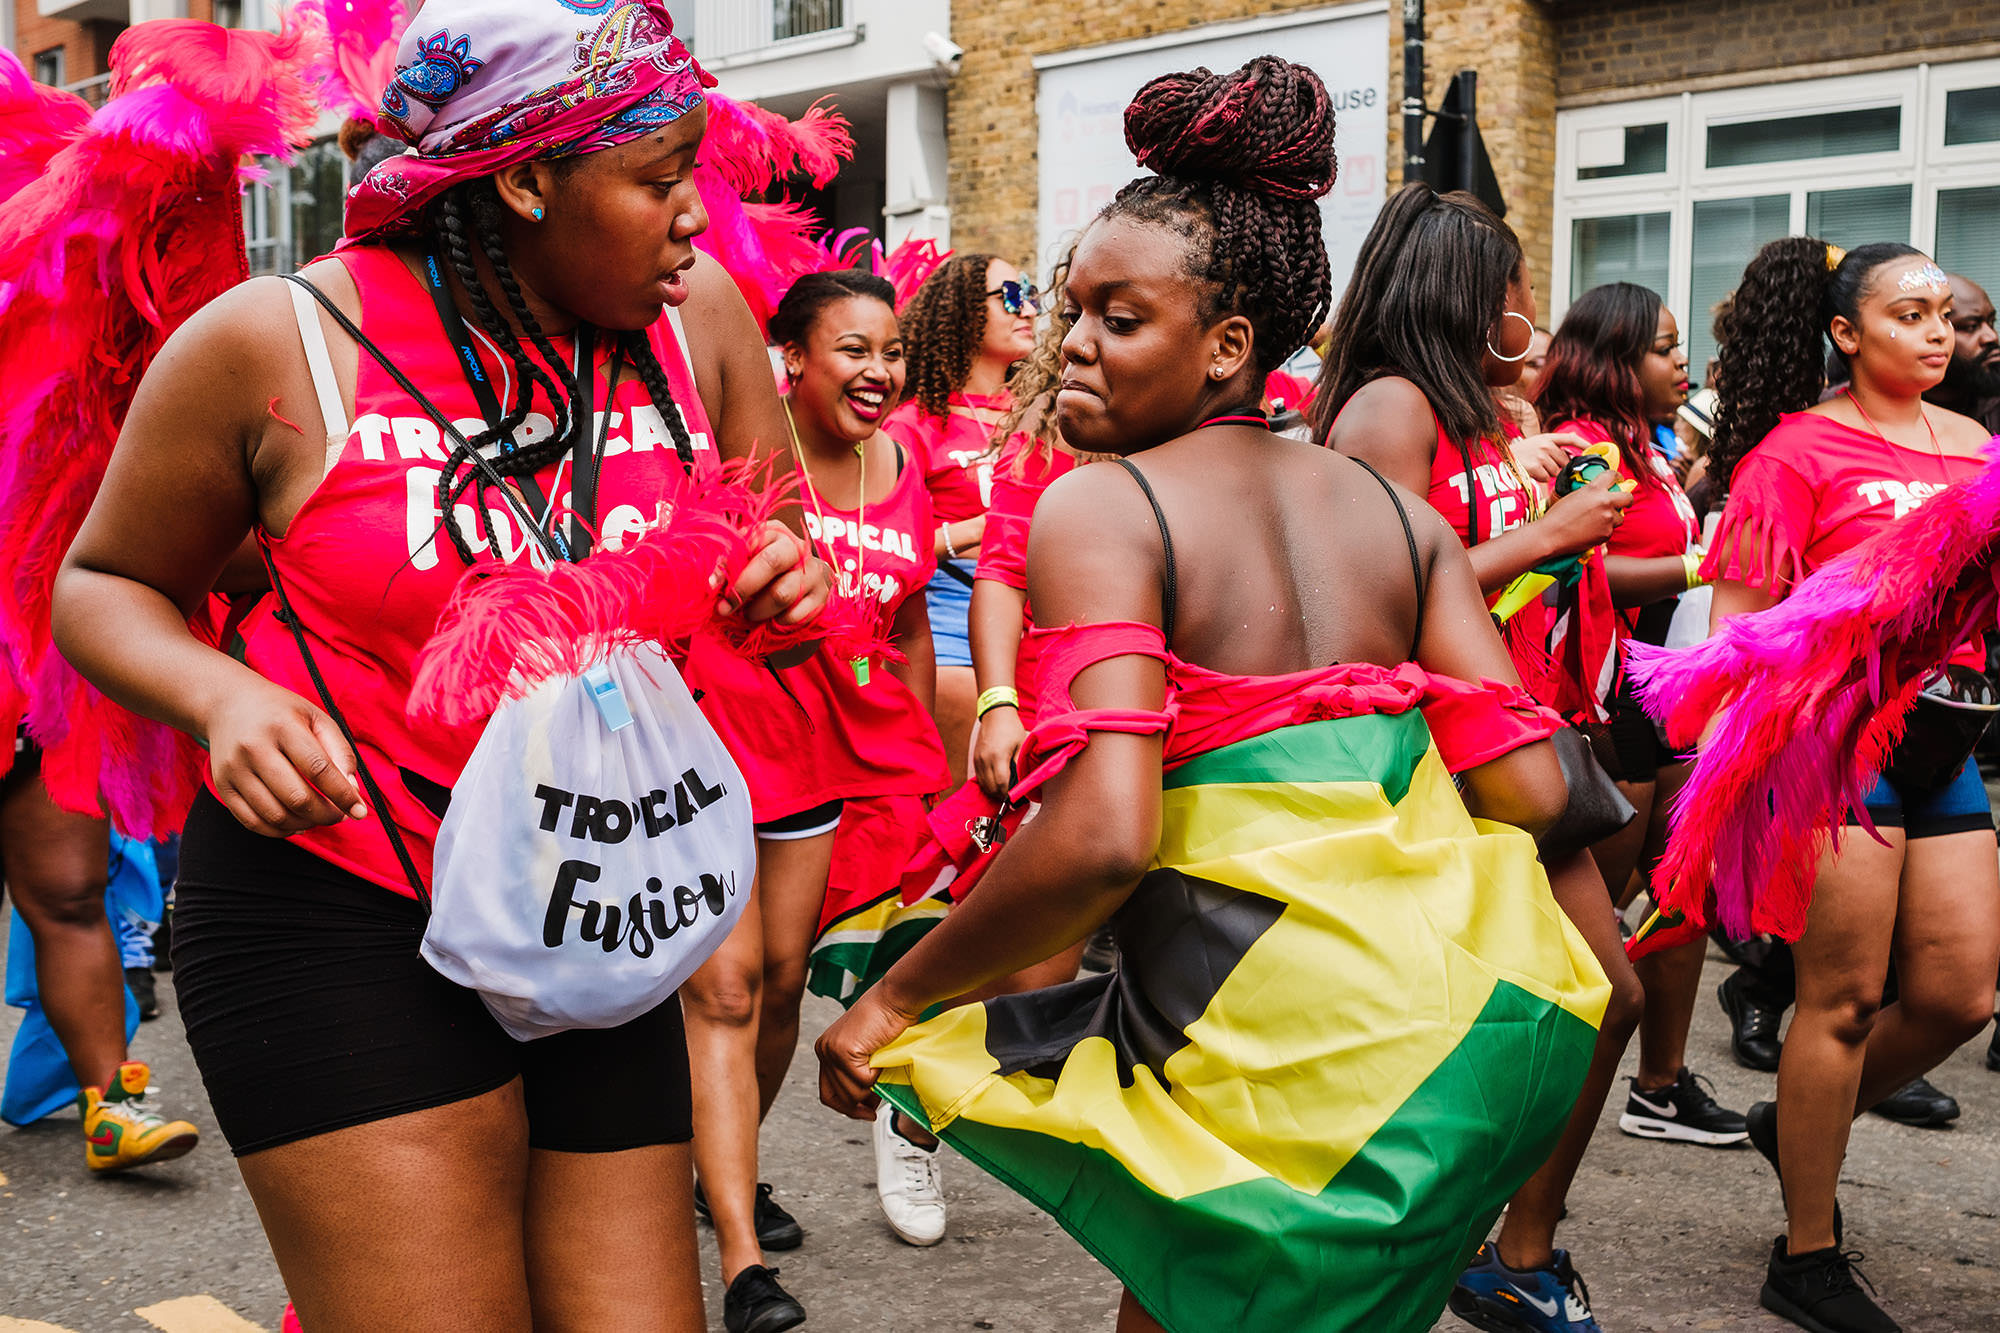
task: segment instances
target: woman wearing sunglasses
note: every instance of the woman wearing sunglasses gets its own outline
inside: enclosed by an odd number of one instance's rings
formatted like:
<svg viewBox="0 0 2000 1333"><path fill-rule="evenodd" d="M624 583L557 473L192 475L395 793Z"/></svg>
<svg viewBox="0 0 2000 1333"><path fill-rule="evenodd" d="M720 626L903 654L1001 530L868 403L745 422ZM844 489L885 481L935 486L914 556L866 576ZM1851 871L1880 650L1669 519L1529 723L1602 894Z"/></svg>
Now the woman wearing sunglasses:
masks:
<svg viewBox="0 0 2000 1333"><path fill-rule="evenodd" d="M883 428L923 464L934 511L934 548L939 567L926 592L937 663L935 713L955 786L965 779L975 713L976 689L968 636L968 617L974 572L991 500L994 466L1000 451L994 431L1013 405L1006 386L1010 367L1031 353L1040 293L1011 263L988 253L952 257L924 282L901 314L908 370L905 401Z"/></svg>

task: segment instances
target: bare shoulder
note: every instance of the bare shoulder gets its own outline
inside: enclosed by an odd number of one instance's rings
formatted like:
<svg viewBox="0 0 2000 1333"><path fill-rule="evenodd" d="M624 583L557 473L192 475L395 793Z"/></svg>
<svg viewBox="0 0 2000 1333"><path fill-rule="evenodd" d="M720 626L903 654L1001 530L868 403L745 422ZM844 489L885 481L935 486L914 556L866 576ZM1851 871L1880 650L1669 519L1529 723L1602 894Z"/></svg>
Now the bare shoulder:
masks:
<svg viewBox="0 0 2000 1333"><path fill-rule="evenodd" d="M1443 548L1462 549L1460 540L1425 497L1354 458L1333 453L1333 463L1347 474L1339 479L1345 487L1361 487L1369 495L1379 495L1385 482L1408 524L1410 533L1427 565Z"/></svg>
<svg viewBox="0 0 2000 1333"><path fill-rule="evenodd" d="M1427 453L1433 449L1437 431L1435 418L1427 398L1413 382L1401 376L1383 376L1362 386L1345 404L1328 439L1331 446L1343 452L1351 452L1347 445L1361 439L1396 447L1422 447Z"/></svg>
<svg viewBox="0 0 2000 1333"><path fill-rule="evenodd" d="M1978 453L1993 439L1993 435L1978 421L1968 416L1928 404L1925 409L1942 445L1957 452Z"/></svg>

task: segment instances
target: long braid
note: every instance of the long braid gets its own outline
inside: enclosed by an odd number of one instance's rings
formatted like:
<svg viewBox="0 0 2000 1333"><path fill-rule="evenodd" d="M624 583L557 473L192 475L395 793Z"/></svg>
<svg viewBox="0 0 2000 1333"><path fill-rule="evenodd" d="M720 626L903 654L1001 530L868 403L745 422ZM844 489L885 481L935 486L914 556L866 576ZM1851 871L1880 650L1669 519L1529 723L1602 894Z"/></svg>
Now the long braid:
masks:
<svg viewBox="0 0 2000 1333"><path fill-rule="evenodd" d="M1126 184L1104 212L1168 225L1188 238L1191 275L1215 285L1205 314L1240 313L1252 323L1257 367L1266 375L1305 344L1331 307L1331 273L1317 200L1331 188L1337 169L1332 104L1319 77L1305 67L1267 55L1223 76L1204 69L1162 76L1144 86L1126 111L1126 141L1140 164L1158 173Z"/></svg>
<svg viewBox="0 0 2000 1333"><path fill-rule="evenodd" d="M663 368L654 353L647 333L643 329L618 335L621 354L634 366L654 405L663 417L678 454L684 466L691 469L693 465L693 448L692 439Z"/></svg>

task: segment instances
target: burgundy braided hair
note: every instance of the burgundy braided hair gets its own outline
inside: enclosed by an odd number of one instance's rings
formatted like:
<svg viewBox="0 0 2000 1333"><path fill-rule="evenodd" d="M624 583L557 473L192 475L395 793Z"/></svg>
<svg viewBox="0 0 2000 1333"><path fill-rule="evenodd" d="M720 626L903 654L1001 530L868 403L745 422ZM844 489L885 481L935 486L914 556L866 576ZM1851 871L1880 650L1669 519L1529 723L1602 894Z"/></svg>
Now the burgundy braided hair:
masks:
<svg viewBox="0 0 2000 1333"><path fill-rule="evenodd" d="M1204 318L1240 313L1252 323L1257 366L1266 375L1306 343L1331 307L1331 279L1317 200L1330 190L1336 175L1335 120L1327 90L1312 69L1266 55L1222 76L1204 68L1161 76L1144 85L1125 112L1126 141L1140 165L1158 173L1127 183L1103 213L1166 224L1188 238L1189 274L1214 286L1204 302Z"/></svg>

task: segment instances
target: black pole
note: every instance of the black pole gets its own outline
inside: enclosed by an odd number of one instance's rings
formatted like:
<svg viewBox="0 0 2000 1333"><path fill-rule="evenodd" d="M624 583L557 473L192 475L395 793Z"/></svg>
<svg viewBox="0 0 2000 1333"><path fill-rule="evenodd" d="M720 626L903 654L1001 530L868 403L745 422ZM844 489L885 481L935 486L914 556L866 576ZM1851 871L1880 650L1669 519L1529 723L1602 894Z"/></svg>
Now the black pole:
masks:
<svg viewBox="0 0 2000 1333"><path fill-rule="evenodd" d="M1408 184L1424 177L1425 92L1424 73L1424 0L1403 0L1404 54L1402 111L1403 115L1403 183Z"/></svg>
<svg viewBox="0 0 2000 1333"><path fill-rule="evenodd" d="M1458 142L1458 157L1456 187L1469 192L1477 192L1479 180L1478 160L1480 143L1476 128L1476 102L1477 72L1463 69L1455 76L1459 94L1459 109L1464 118L1462 130Z"/></svg>

